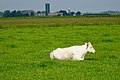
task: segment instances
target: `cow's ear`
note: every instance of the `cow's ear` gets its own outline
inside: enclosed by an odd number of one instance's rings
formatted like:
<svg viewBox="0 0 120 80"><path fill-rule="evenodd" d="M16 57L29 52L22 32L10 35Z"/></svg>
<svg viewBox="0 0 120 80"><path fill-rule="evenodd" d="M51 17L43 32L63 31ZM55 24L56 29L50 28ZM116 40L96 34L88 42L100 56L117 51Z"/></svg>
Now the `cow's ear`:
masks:
<svg viewBox="0 0 120 80"><path fill-rule="evenodd" d="M89 45L92 43L88 42Z"/></svg>
<svg viewBox="0 0 120 80"><path fill-rule="evenodd" d="M90 44L86 43L86 49L90 46L88 45Z"/></svg>

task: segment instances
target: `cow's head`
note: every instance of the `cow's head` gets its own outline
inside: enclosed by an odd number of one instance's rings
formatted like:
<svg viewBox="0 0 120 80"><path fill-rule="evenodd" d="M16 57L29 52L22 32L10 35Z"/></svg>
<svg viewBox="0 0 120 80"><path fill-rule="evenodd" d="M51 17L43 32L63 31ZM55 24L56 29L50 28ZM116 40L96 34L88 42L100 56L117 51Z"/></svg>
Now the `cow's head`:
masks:
<svg viewBox="0 0 120 80"><path fill-rule="evenodd" d="M90 42L86 43L85 43L87 51L90 52L95 53L95 50Z"/></svg>

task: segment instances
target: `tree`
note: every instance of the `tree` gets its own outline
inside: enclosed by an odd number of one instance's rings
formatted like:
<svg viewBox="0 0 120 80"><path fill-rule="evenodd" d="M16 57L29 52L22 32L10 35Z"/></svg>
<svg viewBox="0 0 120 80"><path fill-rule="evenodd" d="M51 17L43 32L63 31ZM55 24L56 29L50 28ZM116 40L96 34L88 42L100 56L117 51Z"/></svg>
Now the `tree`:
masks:
<svg viewBox="0 0 120 80"><path fill-rule="evenodd" d="M11 12L9 11L11 10L8 10L4 11L4 12L3 16L6 17L10 17Z"/></svg>
<svg viewBox="0 0 120 80"><path fill-rule="evenodd" d="M3 12L0 11L0 17L2 17L3 16Z"/></svg>
<svg viewBox="0 0 120 80"><path fill-rule="evenodd" d="M63 13L63 16L67 16L67 14L68 16L67 11L63 10L60 10L59 13Z"/></svg>
<svg viewBox="0 0 120 80"><path fill-rule="evenodd" d="M23 15L21 11L17 11L16 13L16 17L22 17Z"/></svg>
<svg viewBox="0 0 120 80"><path fill-rule="evenodd" d="M30 15L31 17L35 16L34 12L31 12Z"/></svg>
<svg viewBox="0 0 120 80"><path fill-rule="evenodd" d="M17 17L17 13L15 9L14 11L11 12L10 16L13 17Z"/></svg>
<svg viewBox="0 0 120 80"><path fill-rule="evenodd" d="M74 16L75 12L70 12L70 16Z"/></svg>
<svg viewBox="0 0 120 80"><path fill-rule="evenodd" d="M27 14L23 14L24 17L29 17L29 13L25 13Z"/></svg>
<svg viewBox="0 0 120 80"><path fill-rule="evenodd" d="M41 12L42 11L37 11L37 14L40 14Z"/></svg>
<svg viewBox="0 0 120 80"><path fill-rule="evenodd" d="M79 10L77 13L76 11L76 16L80 16L81 14L81 12Z"/></svg>

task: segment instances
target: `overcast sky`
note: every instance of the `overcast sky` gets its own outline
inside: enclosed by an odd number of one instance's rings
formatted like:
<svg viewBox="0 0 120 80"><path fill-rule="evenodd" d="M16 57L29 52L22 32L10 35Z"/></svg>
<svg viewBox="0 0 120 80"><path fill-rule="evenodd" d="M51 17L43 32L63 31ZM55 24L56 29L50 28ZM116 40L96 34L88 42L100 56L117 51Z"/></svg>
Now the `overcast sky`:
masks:
<svg viewBox="0 0 120 80"><path fill-rule="evenodd" d="M43 11L44 9L45 3L50 3L51 7L51 12L58 11L62 9L63 10L68 10L70 7L71 11L91 12L98 12L110 10L118 11L116 10L120 11L120 0L0 0L0 11L9 10L28 10Z"/></svg>

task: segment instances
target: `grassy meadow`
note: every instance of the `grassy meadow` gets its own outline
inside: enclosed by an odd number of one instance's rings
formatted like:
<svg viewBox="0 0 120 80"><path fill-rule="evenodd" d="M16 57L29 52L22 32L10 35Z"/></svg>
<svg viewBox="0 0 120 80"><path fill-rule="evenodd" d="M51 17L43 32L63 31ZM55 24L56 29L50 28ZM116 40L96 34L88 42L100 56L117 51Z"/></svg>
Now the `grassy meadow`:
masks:
<svg viewBox="0 0 120 80"><path fill-rule="evenodd" d="M119 80L120 78L120 17L46 17L40 18L0 18L0 80ZM49 57L49 53L53 50L59 47L63 48L75 45L81 45L85 43L86 42L91 42L97 52L94 54L89 54L91 53L86 54L85 59L84 61L77 61L65 60L61 61L57 60L50 60Z"/></svg>

